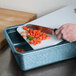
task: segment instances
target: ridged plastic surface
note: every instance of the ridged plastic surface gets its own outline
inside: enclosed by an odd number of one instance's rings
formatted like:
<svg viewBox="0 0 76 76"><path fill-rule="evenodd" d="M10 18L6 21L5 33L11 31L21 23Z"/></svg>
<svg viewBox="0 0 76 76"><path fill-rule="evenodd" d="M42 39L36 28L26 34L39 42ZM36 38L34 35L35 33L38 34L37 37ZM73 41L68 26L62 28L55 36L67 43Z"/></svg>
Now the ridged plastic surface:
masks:
<svg viewBox="0 0 76 76"><path fill-rule="evenodd" d="M35 50L33 50L29 44L20 36L16 30L18 26L22 26L20 25L17 26L9 27L4 30L4 32L7 42L8 40L9 46L10 46L12 51L19 66L23 71L29 70L35 68L46 65L50 64L64 60L76 57L76 42L70 43L69 43L65 41L62 42L57 45L53 46L46 47L41 49ZM25 53L21 53L17 52L15 48L20 48L26 50Z"/></svg>

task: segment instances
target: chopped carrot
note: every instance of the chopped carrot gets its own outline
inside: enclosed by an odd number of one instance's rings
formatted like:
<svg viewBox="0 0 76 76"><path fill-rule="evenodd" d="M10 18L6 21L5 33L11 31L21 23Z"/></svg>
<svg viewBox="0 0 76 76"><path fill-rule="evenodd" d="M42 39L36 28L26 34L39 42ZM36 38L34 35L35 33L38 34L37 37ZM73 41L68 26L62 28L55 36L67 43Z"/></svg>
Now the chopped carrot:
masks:
<svg viewBox="0 0 76 76"><path fill-rule="evenodd" d="M22 49L16 48L17 51L23 53L24 53L24 49Z"/></svg>
<svg viewBox="0 0 76 76"><path fill-rule="evenodd" d="M40 31L41 30L33 30L29 28L29 29L24 26L23 25L23 29L26 30L26 37L30 36L30 37L34 39L32 40L30 40L29 43L35 45L41 43L42 40L50 39L50 36L49 35L45 33ZM25 37L24 33L22 33L22 37Z"/></svg>
<svg viewBox="0 0 76 76"><path fill-rule="evenodd" d="M25 26L21 27L25 30L27 30L27 27Z"/></svg>
<svg viewBox="0 0 76 76"><path fill-rule="evenodd" d="M20 33L24 34L26 32L23 31Z"/></svg>
<svg viewBox="0 0 76 76"><path fill-rule="evenodd" d="M25 37L27 37L23 34L20 36Z"/></svg>

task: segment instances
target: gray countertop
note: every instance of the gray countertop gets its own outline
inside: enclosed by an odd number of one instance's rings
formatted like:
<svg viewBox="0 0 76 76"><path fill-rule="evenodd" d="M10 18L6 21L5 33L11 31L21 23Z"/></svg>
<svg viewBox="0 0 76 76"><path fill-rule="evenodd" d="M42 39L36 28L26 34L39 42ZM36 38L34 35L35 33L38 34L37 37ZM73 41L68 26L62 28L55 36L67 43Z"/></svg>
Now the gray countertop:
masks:
<svg viewBox="0 0 76 76"><path fill-rule="evenodd" d="M20 70L18 66L12 53L10 48L7 46L5 47L1 50L0 51L0 76L76 76L76 58L65 61L60 62L52 64L42 67L38 68L28 71L25 72Z"/></svg>

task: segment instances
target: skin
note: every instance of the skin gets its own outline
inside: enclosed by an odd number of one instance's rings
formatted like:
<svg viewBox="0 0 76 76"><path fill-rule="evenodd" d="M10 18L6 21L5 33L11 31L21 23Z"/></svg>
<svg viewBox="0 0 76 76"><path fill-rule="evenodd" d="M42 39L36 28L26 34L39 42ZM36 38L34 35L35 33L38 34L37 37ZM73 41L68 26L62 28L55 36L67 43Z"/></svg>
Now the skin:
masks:
<svg viewBox="0 0 76 76"><path fill-rule="evenodd" d="M58 39L62 39L61 38L67 41L71 42L76 41L76 24L69 23L67 24L62 25L59 29L55 31L55 34Z"/></svg>

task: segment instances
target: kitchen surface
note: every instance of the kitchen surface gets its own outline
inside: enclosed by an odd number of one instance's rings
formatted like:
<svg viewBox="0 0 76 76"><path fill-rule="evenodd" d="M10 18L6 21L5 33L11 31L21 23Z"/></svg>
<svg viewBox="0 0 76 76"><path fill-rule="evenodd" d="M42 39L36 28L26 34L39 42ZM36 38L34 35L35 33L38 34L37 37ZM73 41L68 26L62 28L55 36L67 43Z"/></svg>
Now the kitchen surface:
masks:
<svg viewBox="0 0 76 76"><path fill-rule="evenodd" d="M13 55L10 48L8 47L10 46L4 46L6 47L1 50L0 51L0 76L76 76L76 58L65 61L60 62L52 64L42 67L28 71L24 71L26 72L20 70L20 69L17 64Z"/></svg>

